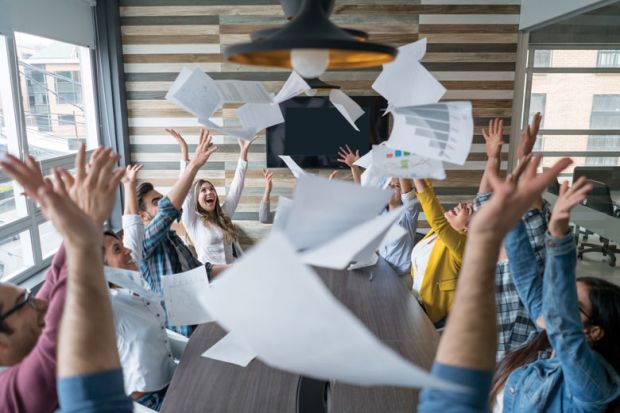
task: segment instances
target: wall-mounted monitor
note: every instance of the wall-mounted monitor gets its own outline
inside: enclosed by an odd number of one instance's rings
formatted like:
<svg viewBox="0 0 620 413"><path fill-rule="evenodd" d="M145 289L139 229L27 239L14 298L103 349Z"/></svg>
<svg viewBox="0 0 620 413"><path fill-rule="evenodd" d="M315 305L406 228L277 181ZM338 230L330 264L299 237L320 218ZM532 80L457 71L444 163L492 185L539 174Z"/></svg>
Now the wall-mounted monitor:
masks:
<svg viewBox="0 0 620 413"><path fill-rule="evenodd" d="M286 167L278 155L290 155L302 168L343 168L343 164L337 162L339 147L347 145L353 150L359 150L361 155L367 153L373 144L377 144L387 139L389 116L383 116L387 105L386 99L376 96L351 96L353 100L358 103L365 112L356 122L359 132L355 130L331 103L328 97L299 97L291 99L280 104L285 122L267 129L267 167Z"/></svg>

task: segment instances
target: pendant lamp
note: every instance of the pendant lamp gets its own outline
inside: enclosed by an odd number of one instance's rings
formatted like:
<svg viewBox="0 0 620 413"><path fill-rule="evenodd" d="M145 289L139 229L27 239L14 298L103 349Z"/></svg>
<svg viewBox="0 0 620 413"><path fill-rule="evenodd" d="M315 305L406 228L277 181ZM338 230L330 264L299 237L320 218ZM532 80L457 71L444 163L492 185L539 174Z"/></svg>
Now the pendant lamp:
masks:
<svg viewBox="0 0 620 413"><path fill-rule="evenodd" d="M375 43L358 41L350 34L330 22L324 7L325 2L314 0L304 0L300 12L284 27L261 41L232 45L225 49L224 54L229 61L241 64L272 67L293 68L304 78L317 78L327 69L344 69L374 67L393 61L397 53L397 49L391 46Z"/></svg>

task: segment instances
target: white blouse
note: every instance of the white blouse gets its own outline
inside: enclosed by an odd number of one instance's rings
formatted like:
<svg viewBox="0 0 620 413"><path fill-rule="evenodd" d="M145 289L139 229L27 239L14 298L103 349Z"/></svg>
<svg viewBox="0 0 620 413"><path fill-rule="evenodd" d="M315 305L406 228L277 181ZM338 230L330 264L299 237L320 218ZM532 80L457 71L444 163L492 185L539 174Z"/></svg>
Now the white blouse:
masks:
<svg viewBox="0 0 620 413"><path fill-rule="evenodd" d="M195 198L192 190L190 190L183 204L182 211L182 219L185 229L193 244L196 250L198 260L203 263L208 262L215 264L231 264L236 259L233 255L233 244L230 242L225 242L225 238L222 229L214 225L206 225L202 222L201 217L195 210ZM233 180L224 200L221 204L222 212L232 219L232 217L238 205L244 186L245 176L248 165L246 161L239 159ZM187 165L187 161L181 161L181 174Z"/></svg>
<svg viewBox="0 0 620 413"><path fill-rule="evenodd" d="M419 241L414 247L412 251L411 258L413 270L413 282L412 289L417 296L421 288L428 263L434 246L438 236L434 233L429 236Z"/></svg>

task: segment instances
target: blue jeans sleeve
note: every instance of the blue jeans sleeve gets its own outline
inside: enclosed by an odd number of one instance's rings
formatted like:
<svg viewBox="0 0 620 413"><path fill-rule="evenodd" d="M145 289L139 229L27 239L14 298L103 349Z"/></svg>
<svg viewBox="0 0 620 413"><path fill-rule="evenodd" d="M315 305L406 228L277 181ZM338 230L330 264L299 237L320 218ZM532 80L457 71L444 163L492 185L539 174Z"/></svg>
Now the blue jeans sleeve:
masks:
<svg viewBox="0 0 620 413"><path fill-rule="evenodd" d="M461 413L474 412L483 412L488 411L489 396L493 377L493 371L486 371L456 367L435 362L433 366L432 373L434 377L462 386L471 390L468 392L461 392L448 390L428 389L423 390L420 397L420 402L418 406L418 412L425 413L435 413L439 412L444 413L457 412Z"/></svg>
<svg viewBox="0 0 620 413"><path fill-rule="evenodd" d="M60 379L57 384L60 408L59 413L128 413L133 412L133 403L131 398L125 394L122 370L118 369L99 373L76 376Z"/></svg>

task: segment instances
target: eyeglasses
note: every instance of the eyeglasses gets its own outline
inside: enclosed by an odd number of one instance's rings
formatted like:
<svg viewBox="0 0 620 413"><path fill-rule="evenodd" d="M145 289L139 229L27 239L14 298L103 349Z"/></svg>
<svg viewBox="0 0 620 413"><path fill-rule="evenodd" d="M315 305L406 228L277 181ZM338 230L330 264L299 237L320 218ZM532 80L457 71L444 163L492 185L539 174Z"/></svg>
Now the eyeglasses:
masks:
<svg viewBox="0 0 620 413"><path fill-rule="evenodd" d="M30 305L34 309L36 309L35 305L33 301L34 296L30 290L25 290L22 300L16 304L11 308L2 314L0 316L0 324L11 315L19 310L26 305Z"/></svg>

